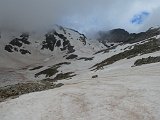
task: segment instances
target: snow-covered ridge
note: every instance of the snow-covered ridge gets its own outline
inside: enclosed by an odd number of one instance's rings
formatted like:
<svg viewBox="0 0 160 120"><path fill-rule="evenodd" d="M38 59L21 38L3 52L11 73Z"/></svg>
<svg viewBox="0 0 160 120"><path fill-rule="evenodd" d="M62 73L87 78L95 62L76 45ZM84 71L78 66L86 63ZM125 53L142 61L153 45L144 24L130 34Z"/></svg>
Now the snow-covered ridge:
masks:
<svg viewBox="0 0 160 120"><path fill-rule="evenodd" d="M77 31L68 28L64 28L56 25L53 29L48 32L44 33L28 33L8 32L1 32L0 47L1 45L1 56L3 56L1 62L0 61L1 66L4 66L3 61L9 57L8 59L15 58L21 58L19 57L23 58L18 60L27 64L23 59L28 59L28 61L36 61L36 59L43 59L50 58L50 56L51 56L63 59L63 57L67 57L71 54L74 54L79 56L80 57L84 57L89 56L95 52L97 50L103 49L102 48L95 45L91 42L82 34ZM31 64L31 62L28 63Z"/></svg>

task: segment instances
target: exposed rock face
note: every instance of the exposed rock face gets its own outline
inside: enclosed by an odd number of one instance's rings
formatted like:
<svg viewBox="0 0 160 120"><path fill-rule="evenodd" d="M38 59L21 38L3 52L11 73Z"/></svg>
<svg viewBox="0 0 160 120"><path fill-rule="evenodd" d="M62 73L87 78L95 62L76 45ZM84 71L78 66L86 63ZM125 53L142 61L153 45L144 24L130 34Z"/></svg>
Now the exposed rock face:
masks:
<svg viewBox="0 0 160 120"><path fill-rule="evenodd" d="M151 28L145 32L137 33L137 34L135 33L131 33L129 38L127 42L126 40L127 43L132 43L141 41L152 37L160 34L160 28L155 28L153 29Z"/></svg>
<svg viewBox="0 0 160 120"><path fill-rule="evenodd" d="M61 45L61 41L59 39L56 44L56 47L60 47Z"/></svg>
<svg viewBox="0 0 160 120"><path fill-rule="evenodd" d="M8 45L6 45L4 49L9 52L15 52L13 51L18 52L19 52L24 55L24 54L28 54L26 53L30 54L32 53L28 50L24 50L23 47L22 49L23 45L28 45L32 44L28 41L29 37L29 34L27 33L23 33L18 37L20 38L14 38L14 39L10 41Z"/></svg>
<svg viewBox="0 0 160 120"><path fill-rule="evenodd" d="M66 37L62 34L57 33L56 31L53 31L46 34L46 40L42 42L42 49L41 47L42 51L44 49L48 49L52 51L54 51L55 46L56 47L59 47L61 51L63 51L67 50L69 54L70 53L76 52L75 51L74 46L71 46L71 44L69 40L66 38L68 37ZM59 39L57 39L58 36ZM59 40L60 39L62 40Z"/></svg>
<svg viewBox="0 0 160 120"><path fill-rule="evenodd" d="M99 32L100 37L99 40L99 41L104 42L123 42L127 41L130 35L128 32L123 29L116 29L106 32Z"/></svg>
<svg viewBox="0 0 160 120"><path fill-rule="evenodd" d="M13 48L12 45L6 45L5 48L5 50L9 52L13 52Z"/></svg>
<svg viewBox="0 0 160 120"><path fill-rule="evenodd" d="M9 44L14 45L12 46L22 47L22 45L21 41L17 38L13 39Z"/></svg>
<svg viewBox="0 0 160 120"><path fill-rule="evenodd" d="M40 49L48 49L52 51L54 50L54 47L57 41L54 35L54 34L49 33L47 34L46 35L46 40L42 42L42 48Z"/></svg>

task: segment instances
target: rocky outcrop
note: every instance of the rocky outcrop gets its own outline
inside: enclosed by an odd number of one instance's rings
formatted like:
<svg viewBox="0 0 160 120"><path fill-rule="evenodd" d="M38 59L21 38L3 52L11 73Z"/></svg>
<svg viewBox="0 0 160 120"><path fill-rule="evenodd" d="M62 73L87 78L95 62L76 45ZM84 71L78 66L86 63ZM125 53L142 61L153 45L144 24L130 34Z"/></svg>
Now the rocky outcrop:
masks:
<svg viewBox="0 0 160 120"><path fill-rule="evenodd" d="M24 55L25 54L30 54L32 53L28 50L25 50L23 47L23 45L29 45L32 43L28 41L29 37L29 34L27 33L23 33L18 37L20 38L14 38L14 39L10 41L8 45L6 45L4 49L9 52L11 52L9 53L16 51L14 52L19 52Z"/></svg>
<svg viewBox="0 0 160 120"><path fill-rule="evenodd" d="M110 42L124 42L128 40L130 35L128 32L123 29L116 29L109 31L105 32L101 31L100 33L99 31L99 37L100 35L99 40L99 41L103 42L101 43Z"/></svg>

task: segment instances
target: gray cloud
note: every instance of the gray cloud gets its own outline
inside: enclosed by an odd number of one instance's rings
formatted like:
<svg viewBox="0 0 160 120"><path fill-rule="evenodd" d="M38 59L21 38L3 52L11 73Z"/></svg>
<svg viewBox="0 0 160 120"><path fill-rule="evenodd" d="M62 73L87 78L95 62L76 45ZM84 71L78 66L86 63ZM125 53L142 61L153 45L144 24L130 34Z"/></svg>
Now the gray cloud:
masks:
<svg viewBox="0 0 160 120"><path fill-rule="evenodd" d="M143 31L151 27L158 27L156 26L160 27L160 17L159 10L160 12L160 7L159 7L155 9L154 10L154 11L147 20L142 26L142 27L139 29Z"/></svg>
<svg viewBox="0 0 160 120"><path fill-rule="evenodd" d="M46 29L51 28L53 24L61 24L65 26L74 28L79 30L83 32L94 31L104 29L106 30L119 27L124 28L130 31L138 31L147 29L149 27L159 23L158 19L160 18L158 14L160 4L159 0L140 0L142 1L136 0L131 1L129 0L0 0L0 29L12 29L27 30ZM143 25L135 26L130 23L130 19L136 14L142 11L147 11L151 13L150 17L147 19Z"/></svg>

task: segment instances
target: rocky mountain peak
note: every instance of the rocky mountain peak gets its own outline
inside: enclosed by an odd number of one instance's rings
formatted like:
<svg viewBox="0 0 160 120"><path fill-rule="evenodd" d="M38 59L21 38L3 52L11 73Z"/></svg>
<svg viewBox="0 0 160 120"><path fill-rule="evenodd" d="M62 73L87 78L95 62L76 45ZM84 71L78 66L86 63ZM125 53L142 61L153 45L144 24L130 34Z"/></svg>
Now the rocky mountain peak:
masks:
<svg viewBox="0 0 160 120"><path fill-rule="evenodd" d="M136 33L130 33L123 29L117 28L119 29L115 29L108 31L101 31L97 34L99 34L99 36L98 40L102 43L107 46L107 43L131 43L138 42L142 40L147 39L160 34L160 28L151 28L144 32Z"/></svg>

